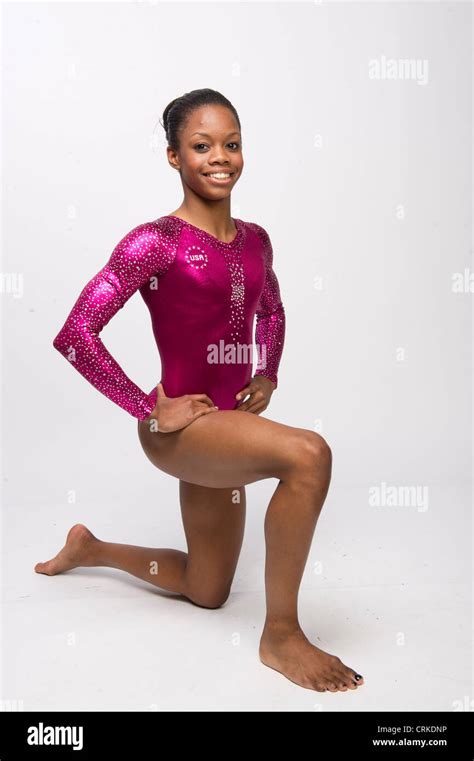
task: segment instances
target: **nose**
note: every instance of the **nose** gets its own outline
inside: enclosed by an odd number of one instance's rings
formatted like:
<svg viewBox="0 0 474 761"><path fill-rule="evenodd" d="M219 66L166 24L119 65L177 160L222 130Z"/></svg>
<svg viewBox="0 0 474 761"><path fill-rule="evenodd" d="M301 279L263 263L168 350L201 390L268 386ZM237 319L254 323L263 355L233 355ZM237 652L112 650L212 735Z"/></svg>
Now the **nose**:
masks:
<svg viewBox="0 0 474 761"><path fill-rule="evenodd" d="M224 150L215 149L215 150L214 154L209 162L211 164L228 164L228 160L227 160L223 151Z"/></svg>

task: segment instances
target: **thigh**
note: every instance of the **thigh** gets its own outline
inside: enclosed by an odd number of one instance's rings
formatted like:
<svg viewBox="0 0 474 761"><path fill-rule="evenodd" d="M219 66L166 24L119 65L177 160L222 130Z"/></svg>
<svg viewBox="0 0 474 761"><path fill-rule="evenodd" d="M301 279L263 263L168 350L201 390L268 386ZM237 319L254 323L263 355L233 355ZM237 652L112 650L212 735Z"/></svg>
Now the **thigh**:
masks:
<svg viewBox="0 0 474 761"><path fill-rule="evenodd" d="M237 410L221 410L199 417L184 429L170 433L152 432L145 421L138 421L139 438L146 456L159 469L184 481L214 488L229 488L246 485L270 477L285 478L292 465L304 448L305 442L319 435L310 431L281 424L247 411Z"/></svg>
<svg viewBox="0 0 474 761"><path fill-rule="evenodd" d="M208 602L225 598L229 593L240 553L244 535L246 508L246 500L245 487L225 488L212 488L202 486L179 480L179 492L182 518L187 543L188 559L186 574L186 593L193 599L202 599L203 594L209 596Z"/></svg>

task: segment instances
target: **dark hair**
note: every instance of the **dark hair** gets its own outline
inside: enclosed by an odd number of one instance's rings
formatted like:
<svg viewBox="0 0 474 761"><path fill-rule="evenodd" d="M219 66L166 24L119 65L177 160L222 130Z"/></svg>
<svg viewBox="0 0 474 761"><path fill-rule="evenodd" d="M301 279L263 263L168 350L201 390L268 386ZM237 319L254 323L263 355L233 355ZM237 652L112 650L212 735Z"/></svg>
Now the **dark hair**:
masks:
<svg viewBox="0 0 474 761"><path fill-rule="evenodd" d="M192 111L202 106L214 104L221 105L230 109L234 116L238 124L240 131L241 127L240 122L236 109L228 99L218 91L206 88L191 91L176 98L169 103L164 110L161 124L164 128L168 144L173 150L178 151L179 147L179 139L180 133Z"/></svg>

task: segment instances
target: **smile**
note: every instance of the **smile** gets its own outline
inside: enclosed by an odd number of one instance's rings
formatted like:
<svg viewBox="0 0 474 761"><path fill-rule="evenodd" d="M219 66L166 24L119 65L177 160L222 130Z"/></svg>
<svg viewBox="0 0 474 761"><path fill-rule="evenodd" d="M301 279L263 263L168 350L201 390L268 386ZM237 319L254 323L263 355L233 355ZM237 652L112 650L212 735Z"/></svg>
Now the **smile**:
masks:
<svg viewBox="0 0 474 761"><path fill-rule="evenodd" d="M216 185L228 185L232 183L235 172L214 172L212 173L203 173L203 175L207 180L211 184Z"/></svg>
<svg viewBox="0 0 474 761"><path fill-rule="evenodd" d="M233 175L235 173L231 172L218 172L214 173L204 173L204 176L220 179L226 179Z"/></svg>

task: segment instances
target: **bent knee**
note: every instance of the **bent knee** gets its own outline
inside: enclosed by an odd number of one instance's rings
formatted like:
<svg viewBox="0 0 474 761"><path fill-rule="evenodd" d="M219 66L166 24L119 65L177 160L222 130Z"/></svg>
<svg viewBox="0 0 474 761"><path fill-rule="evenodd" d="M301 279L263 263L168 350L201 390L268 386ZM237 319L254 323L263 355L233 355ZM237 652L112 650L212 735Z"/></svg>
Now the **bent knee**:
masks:
<svg viewBox="0 0 474 761"><path fill-rule="evenodd" d="M319 462L323 461L329 464L332 462L332 451L326 440L319 434L308 429L305 433L306 435L306 445L311 458Z"/></svg>
<svg viewBox="0 0 474 761"><path fill-rule="evenodd" d="M332 452L330 447L324 438L319 434L310 430L303 429L300 434L295 461L296 468L311 476L312 475L316 476L322 473L330 474L332 465Z"/></svg>
<svg viewBox="0 0 474 761"><path fill-rule="evenodd" d="M230 595L230 588L226 589L213 589L189 591L185 591L184 594L189 600L200 607L215 609L222 607L225 603Z"/></svg>

